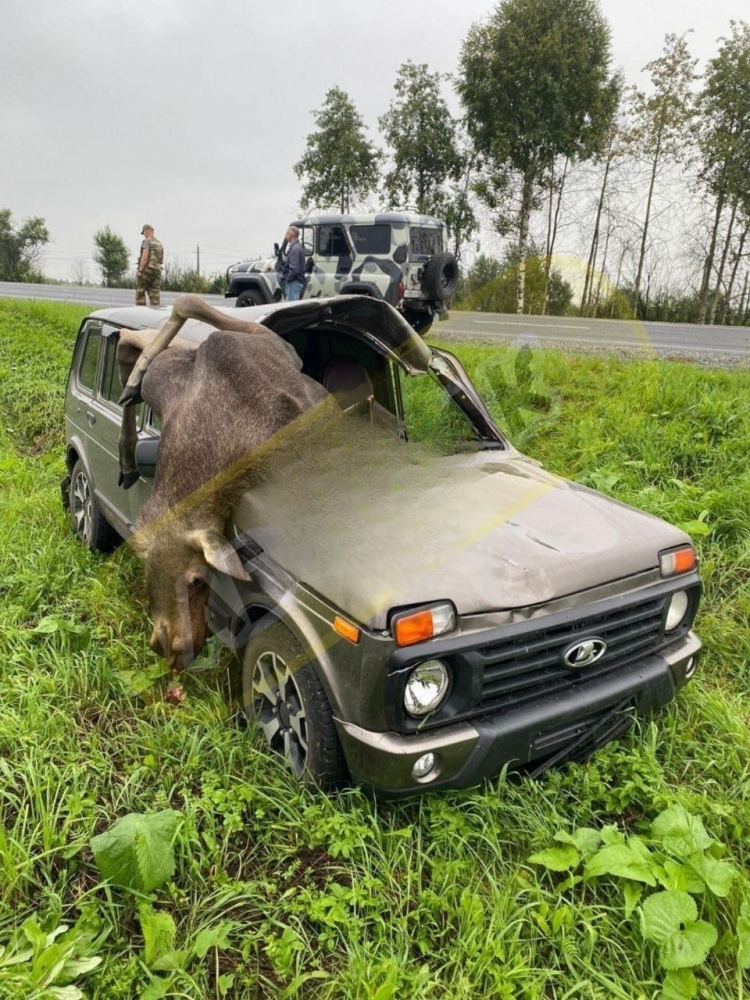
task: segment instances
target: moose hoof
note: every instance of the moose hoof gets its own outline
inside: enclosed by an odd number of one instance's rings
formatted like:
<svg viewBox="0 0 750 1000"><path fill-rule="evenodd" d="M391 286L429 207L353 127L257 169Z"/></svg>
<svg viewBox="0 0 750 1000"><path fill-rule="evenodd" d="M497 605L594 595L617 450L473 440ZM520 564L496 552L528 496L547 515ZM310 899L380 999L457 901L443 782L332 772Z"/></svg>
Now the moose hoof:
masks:
<svg viewBox="0 0 750 1000"><path fill-rule="evenodd" d="M123 489L126 490L130 489L139 479L141 475L136 471L125 473L121 472L118 479L118 486Z"/></svg>
<svg viewBox="0 0 750 1000"><path fill-rule="evenodd" d="M118 401L119 405L126 406L132 406L136 405L142 401L142 399L139 386L131 386L129 385L125 387Z"/></svg>

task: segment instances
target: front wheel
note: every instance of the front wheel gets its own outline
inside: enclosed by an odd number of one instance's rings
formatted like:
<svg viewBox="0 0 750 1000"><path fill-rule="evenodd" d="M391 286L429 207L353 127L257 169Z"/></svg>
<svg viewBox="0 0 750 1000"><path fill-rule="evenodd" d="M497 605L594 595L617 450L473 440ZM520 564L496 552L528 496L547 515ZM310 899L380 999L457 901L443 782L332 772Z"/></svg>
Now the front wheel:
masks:
<svg viewBox="0 0 750 1000"><path fill-rule="evenodd" d="M238 295L236 303L236 308L246 307L264 304L264 300L260 292L254 289L250 289L242 292Z"/></svg>
<svg viewBox="0 0 750 1000"><path fill-rule="evenodd" d="M347 771L330 704L308 657L292 632L279 621L266 619L257 626L245 649L243 668L243 701L245 713L249 721L258 726L270 748L281 756L296 778L308 787L334 791L346 782Z"/></svg>

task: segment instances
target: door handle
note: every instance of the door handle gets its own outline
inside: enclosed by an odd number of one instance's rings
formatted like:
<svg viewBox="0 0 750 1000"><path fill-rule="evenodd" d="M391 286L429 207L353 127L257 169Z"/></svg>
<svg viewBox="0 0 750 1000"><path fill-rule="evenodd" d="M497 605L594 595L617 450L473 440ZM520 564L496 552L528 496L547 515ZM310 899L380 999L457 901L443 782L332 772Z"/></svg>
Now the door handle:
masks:
<svg viewBox="0 0 750 1000"><path fill-rule="evenodd" d="M96 421L96 417L95 413L87 412L86 417L89 424L90 425L94 425Z"/></svg>

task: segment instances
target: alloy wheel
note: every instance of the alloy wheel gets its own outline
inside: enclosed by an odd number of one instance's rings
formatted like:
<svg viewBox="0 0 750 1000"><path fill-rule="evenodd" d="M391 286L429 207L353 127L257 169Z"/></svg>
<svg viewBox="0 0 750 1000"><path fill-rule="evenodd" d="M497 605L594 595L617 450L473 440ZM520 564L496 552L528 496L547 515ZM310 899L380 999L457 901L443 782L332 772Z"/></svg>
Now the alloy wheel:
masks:
<svg viewBox="0 0 750 1000"><path fill-rule="evenodd" d="M258 655L253 670L251 690L254 715L271 749L281 754L296 777L301 778L305 768L308 749L307 720L301 696L291 670L281 656L271 649Z"/></svg>
<svg viewBox="0 0 750 1000"><path fill-rule="evenodd" d="M84 472L79 472L74 481L72 502L72 513L75 532L87 545L91 545L92 522L92 509L93 501L88 478Z"/></svg>

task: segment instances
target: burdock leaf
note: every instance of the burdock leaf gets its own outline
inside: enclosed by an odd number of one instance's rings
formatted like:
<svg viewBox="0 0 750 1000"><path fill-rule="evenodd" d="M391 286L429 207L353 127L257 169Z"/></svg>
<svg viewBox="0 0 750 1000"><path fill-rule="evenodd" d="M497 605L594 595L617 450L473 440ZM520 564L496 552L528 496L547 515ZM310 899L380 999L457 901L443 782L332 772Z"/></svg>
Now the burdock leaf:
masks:
<svg viewBox="0 0 750 1000"><path fill-rule="evenodd" d="M607 874L656 886L656 880L653 873L653 865L634 852L626 844L614 844L601 849L588 860L584 873L586 879Z"/></svg>
<svg viewBox="0 0 750 1000"><path fill-rule="evenodd" d="M702 963L718 939L718 933L714 925L702 920L692 923L687 923L683 929L673 933L660 947L660 958L663 968L670 970L679 970L693 967Z"/></svg>
<svg viewBox="0 0 750 1000"><path fill-rule="evenodd" d="M708 834L700 818L689 813L680 805L675 805L666 810L656 817L651 826L652 838L661 842L666 850L680 857L686 857L705 850L713 843L712 839Z"/></svg>
<svg viewBox="0 0 750 1000"><path fill-rule="evenodd" d="M592 828L584 827L574 830L571 835L565 831L559 831L554 836L555 840L562 843L573 845L585 858L596 850L599 846L602 840L600 831Z"/></svg>
<svg viewBox="0 0 750 1000"><path fill-rule="evenodd" d="M712 893L718 897L727 897L736 873L734 867L728 862L718 860L710 855L699 854L689 860L690 865L700 876Z"/></svg>
<svg viewBox="0 0 750 1000"><path fill-rule="evenodd" d="M577 849L571 845L558 848L550 848L533 855L528 859L530 863L541 865L552 871L561 872L570 870L575 868L579 862L580 856Z"/></svg>
<svg viewBox="0 0 750 1000"><path fill-rule="evenodd" d="M688 893L674 890L667 890L652 894L645 901L642 908L642 934L648 940L661 944L668 940L671 935L680 930L683 926L696 920L697 908L695 901Z"/></svg>
<svg viewBox="0 0 750 1000"><path fill-rule="evenodd" d="M120 819L106 832L92 839L91 844L96 863L102 876L113 884L143 892L150 892L162 885L173 876L175 868L173 842L180 820L180 815L171 809L156 813L144 814L130 814Z"/></svg>
<svg viewBox="0 0 750 1000"><path fill-rule="evenodd" d="M697 995L698 985L694 974L688 969L668 972L658 1000L691 1000Z"/></svg>

